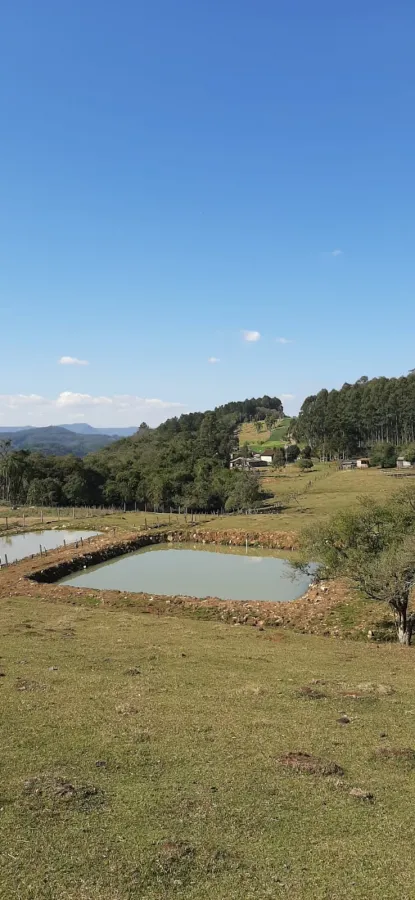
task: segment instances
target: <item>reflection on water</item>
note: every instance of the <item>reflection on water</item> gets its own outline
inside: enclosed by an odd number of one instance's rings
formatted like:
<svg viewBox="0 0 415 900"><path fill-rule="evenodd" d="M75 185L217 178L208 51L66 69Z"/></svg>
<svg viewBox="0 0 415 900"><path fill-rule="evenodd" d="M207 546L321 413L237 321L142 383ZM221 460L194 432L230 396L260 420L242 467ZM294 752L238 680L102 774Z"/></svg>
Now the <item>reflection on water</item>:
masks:
<svg viewBox="0 0 415 900"><path fill-rule="evenodd" d="M64 540L67 544L96 535L100 532L93 531L77 530L58 530L51 529L37 532L29 532L17 535L6 536L0 537L0 562L4 563L6 554L9 563L40 552L40 545L43 549L53 549L63 545Z"/></svg>
<svg viewBox="0 0 415 900"><path fill-rule="evenodd" d="M311 578L295 571L287 559L278 558L271 554L261 555L254 551L235 552L235 548L222 553L218 548L205 550L194 549L188 545L157 545L90 568L80 573L75 573L62 579L60 583L73 586L130 591L169 595L185 595L199 597L218 597L223 599L261 601L287 601L296 599L304 593L310 584Z"/></svg>

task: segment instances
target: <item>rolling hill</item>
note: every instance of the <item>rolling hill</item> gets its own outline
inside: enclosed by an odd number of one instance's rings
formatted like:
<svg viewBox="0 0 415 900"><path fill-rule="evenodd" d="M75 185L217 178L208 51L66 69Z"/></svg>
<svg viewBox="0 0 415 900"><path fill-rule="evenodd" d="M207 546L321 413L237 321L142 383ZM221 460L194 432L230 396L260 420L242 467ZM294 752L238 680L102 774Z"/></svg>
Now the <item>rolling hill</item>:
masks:
<svg viewBox="0 0 415 900"><path fill-rule="evenodd" d="M10 440L13 448L19 450L39 451L48 455L62 456L70 454L80 457L84 457L89 453L97 451L116 441L118 437L102 434L77 434L62 426L49 426L38 428L29 428L16 431L1 431L1 440Z"/></svg>

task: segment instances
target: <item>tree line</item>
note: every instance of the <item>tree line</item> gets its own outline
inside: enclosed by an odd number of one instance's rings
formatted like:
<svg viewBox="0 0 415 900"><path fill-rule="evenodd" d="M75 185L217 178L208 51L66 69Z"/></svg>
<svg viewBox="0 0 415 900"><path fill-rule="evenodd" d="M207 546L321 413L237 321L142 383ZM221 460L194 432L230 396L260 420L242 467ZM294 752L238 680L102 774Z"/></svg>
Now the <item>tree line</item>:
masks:
<svg viewBox="0 0 415 900"><path fill-rule="evenodd" d="M321 390L318 394L309 396L305 399L297 419L292 423L292 435L298 441L308 443L316 454L329 458L367 453L378 445L407 449L415 454L415 372L411 371L407 377L393 378L380 377L369 380L365 375L353 384L345 383L340 390Z"/></svg>
<svg viewBox="0 0 415 900"><path fill-rule="evenodd" d="M143 423L134 437L122 439L97 452L82 459L72 456L54 456L26 450L15 451L7 440L0 443L0 499L14 505L122 505L143 507L147 505L161 509L184 507L196 511L234 510L255 505L262 498L257 473L229 469L230 456L238 444L237 427L245 421L251 421L264 414L284 415L280 398L266 396L261 398L229 403L212 411L192 413L170 419L155 429L150 429Z"/></svg>

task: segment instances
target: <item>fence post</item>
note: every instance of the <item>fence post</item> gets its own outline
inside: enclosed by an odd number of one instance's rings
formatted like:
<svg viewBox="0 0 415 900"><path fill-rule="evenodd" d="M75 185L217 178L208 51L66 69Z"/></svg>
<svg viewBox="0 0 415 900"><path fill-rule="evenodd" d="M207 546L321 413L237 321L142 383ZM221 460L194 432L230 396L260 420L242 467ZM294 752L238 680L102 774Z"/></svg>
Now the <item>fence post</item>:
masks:
<svg viewBox="0 0 415 900"><path fill-rule="evenodd" d="M75 520L75 508L73 508L73 517Z"/></svg>
<svg viewBox="0 0 415 900"><path fill-rule="evenodd" d="M5 564L7 567L8 563L8 558L6 553L5 555Z"/></svg>
<svg viewBox="0 0 415 900"><path fill-rule="evenodd" d="M41 522L43 525L43 507L41 510Z"/></svg>

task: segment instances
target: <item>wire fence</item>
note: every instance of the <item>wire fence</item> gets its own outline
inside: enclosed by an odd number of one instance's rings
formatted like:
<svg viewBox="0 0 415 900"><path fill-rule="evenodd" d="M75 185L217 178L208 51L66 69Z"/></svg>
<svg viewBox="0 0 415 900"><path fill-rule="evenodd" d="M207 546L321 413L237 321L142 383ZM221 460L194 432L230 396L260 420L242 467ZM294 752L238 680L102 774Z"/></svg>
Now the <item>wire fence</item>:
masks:
<svg viewBox="0 0 415 900"><path fill-rule="evenodd" d="M58 550L62 550L67 548L72 549L77 549L87 543L95 539L99 535L92 535L88 537L81 537L73 542L68 542L64 539L62 544L59 544L49 548L43 547L39 543L39 552L30 554L13 559L9 559L9 554L4 553L3 557L0 556L0 569L14 565L22 561L23 560L40 558Z"/></svg>

